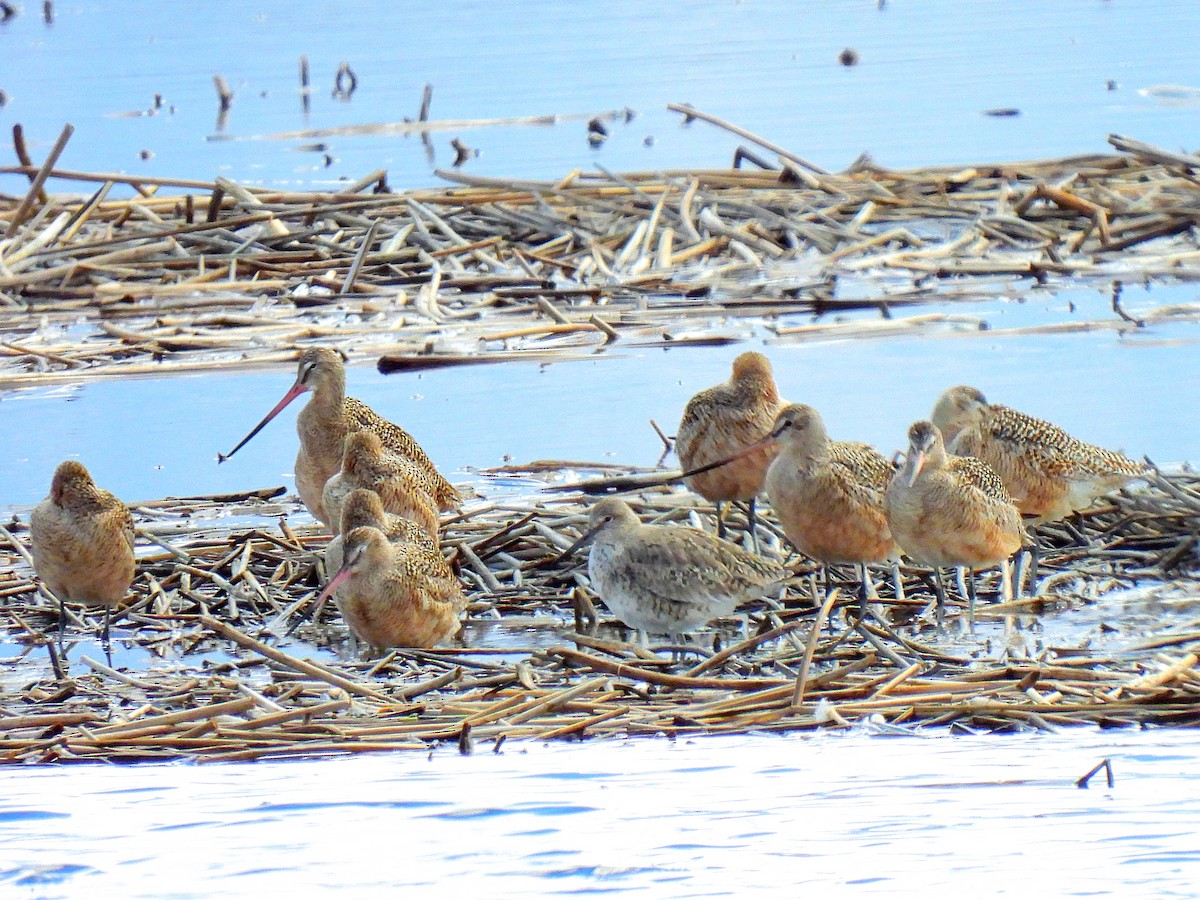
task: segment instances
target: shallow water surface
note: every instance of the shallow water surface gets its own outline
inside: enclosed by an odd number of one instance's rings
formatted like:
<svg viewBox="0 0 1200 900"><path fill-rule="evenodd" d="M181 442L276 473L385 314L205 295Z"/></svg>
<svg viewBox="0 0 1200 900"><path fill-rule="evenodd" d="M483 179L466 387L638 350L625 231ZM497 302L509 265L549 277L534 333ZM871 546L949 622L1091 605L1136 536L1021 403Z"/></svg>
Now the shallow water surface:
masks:
<svg viewBox="0 0 1200 900"><path fill-rule="evenodd" d="M390 887L441 888L504 896L609 893L642 896L777 896L789 887L819 888L824 896L977 893L1005 896L1193 896L1200 868L1194 825L1200 787L1192 762L1200 748L1194 731L1102 732L1080 729L1053 735L900 737L866 735L770 736L513 746L461 758L456 750L254 765L83 766L10 772L0 809L0 882L13 897L105 896L172 897L277 895L281 890L374 892ZM1108 789L1101 772L1081 791L1074 782L1104 757L1111 757L1117 781Z"/></svg>
<svg viewBox="0 0 1200 900"><path fill-rule="evenodd" d="M727 166L741 139L700 123L685 128L665 104L683 101L735 122L829 169L842 169L865 150L889 167L996 161L1108 150L1105 136L1117 131L1174 149L1191 139L1196 111L1194 39L1199 21L1194 4L1173 2L930 0L923 2L784 2L780 0L695 0L657 9L638 2L527 2L518 7L476 1L332 4L310 0L276 4L216 2L199 5L80 0L56 4L53 24L43 23L38 2L0 28L0 86L7 94L0 125L25 124L34 158L42 158L67 120L78 129L60 164L65 168L204 179L219 175L253 183L327 186L386 166L395 187L432 184L434 167L450 168L454 136L481 152L464 167L466 173L555 179L574 167L649 170ZM328 128L415 119L425 83L433 84L432 120L453 120L557 114L576 115L554 126L438 131L426 148L417 136L327 134ZM610 137L597 149L587 143L586 117L627 106L639 113L631 122L609 123ZM236 95L227 123L218 128L214 73L225 76ZM360 83L349 102L331 96L337 66L350 63ZM302 113L297 68L301 53L312 62L311 113ZM859 51L858 65L842 67L837 56L847 46ZM0 190L24 193L23 178L0 178ZM985 109L1016 108L1017 116L986 117ZM257 138L298 131L290 140ZM149 112L157 92L163 108Z"/></svg>
<svg viewBox="0 0 1200 900"><path fill-rule="evenodd" d="M348 371L348 391L409 430L442 468L489 496L500 491L500 484L473 476L474 469L545 458L653 466L664 449L648 422L651 418L672 435L685 403L698 389L727 379L732 357L753 346L769 354L783 396L820 408L834 438L871 441L884 453L902 449L910 422L929 415L938 393L957 382L975 384L993 400L1051 420L1084 439L1163 463L1195 459L1200 445L1200 421L1179 414L1179 399L1200 390L1200 325L1186 324L1033 335L1002 333L1006 329L1050 322L1112 321L1105 297L1090 289L960 305L963 313L978 317L994 330L931 330L927 336L787 342L756 333L748 343L712 348L613 350L585 361L456 368L387 376L360 365ZM0 392L0 509L31 505L44 497L54 466L63 458L80 457L100 483L129 502L285 485L290 489L297 442L294 424L298 400L226 464L216 465L216 452L229 450L285 392L295 378L291 368L162 379L132 379ZM1152 290L1126 289L1128 309L1197 301L1192 285L1157 285ZM534 483L520 480L509 491L532 492Z"/></svg>

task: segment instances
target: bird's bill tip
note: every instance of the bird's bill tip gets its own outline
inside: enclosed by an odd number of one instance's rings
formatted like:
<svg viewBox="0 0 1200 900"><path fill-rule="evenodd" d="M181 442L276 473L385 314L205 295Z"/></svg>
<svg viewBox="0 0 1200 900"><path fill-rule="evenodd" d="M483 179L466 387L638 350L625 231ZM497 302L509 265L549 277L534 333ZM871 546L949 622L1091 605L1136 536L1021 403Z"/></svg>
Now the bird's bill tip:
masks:
<svg viewBox="0 0 1200 900"><path fill-rule="evenodd" d="M306 385L297 380L278 403L265 416L232 450L225 454L218 454L218 463L222 463L231 457L246 444L289 404L297 397L309 389Z"/></svg>

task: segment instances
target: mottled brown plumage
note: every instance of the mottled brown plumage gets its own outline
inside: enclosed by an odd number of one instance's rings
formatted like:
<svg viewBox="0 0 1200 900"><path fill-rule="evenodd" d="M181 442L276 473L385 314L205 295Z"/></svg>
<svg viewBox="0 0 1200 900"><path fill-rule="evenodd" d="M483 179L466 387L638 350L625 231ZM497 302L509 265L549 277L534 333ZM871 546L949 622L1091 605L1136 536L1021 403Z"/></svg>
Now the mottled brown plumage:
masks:
<svg viewBox="0 0 1200 900"><path fill-rule="evenodd" d="M324 508L322 495L326 481L340 469L346 435L353 431L368 430L378 434L387 450L410 460L426 474L432 497L440 509L452 509L462 501L458 492L439 472L415 439L400 427L384 419L360 401L345 396L345 368L341 357L336 351L326 348L308 348L299 357L297 380L281 400L264 418L224 459L231 456L294 399L305 391L312 391L312 397L296 418L300 447L296 461L295 474L297 491L308 509L320 521L330 523L332 518Z"/></svg>
<svg viewBox="0 0 1200 900"><path fill-rule="evenodd" d="M344 537L345 557L342 565L323 590L321 600L332 593L343 618L356 636L377 650L389 647L431 647L454 636L461 627L460 617L467 603L460 584L439 552L431 552L416 542L402 539L394 543L379 529L371 526L360 526L349 531Z"/></svg>
<svg viewBox="0 0 1200 900"><path fill-rule="evenodd" d="M734 360L730 381L697 393L687 404L676 435L675 450L685 471L733 456L763 438L771 429L781 404L769 362L765 356L756 352L744 352ZM749 500L761 492L766 471L773 456L773 448L764 446L734 463L685 479L685 483L695 492L712 501Z"/></svg>
<svg viewBox="0 0 1200 900"><path fill-rule="evenodd" d="M1009 558L1022 546L1024 534L1021 517L999 477L982 460L947 454L940 433L930 422L917 422L909 430L910 445L904 465L892 480L886 495L886 508L894 537L908 555L933 567L951 566L978 569L993 566Z"/></svg>
<svg viewBox="0 0 1200 900"><path fill-rule="evenodd" d="M898 556L899 551L889 529L883 501L895 467L866 443L830 441L820 414L809 405L795 404L783 408L771 433L781 448L766 473L766 493L788 539L805 555L823 564L883 562Z"/></svg>
<svg viewBox="0 0 1200 900"><path fill-rule="evenodd" d="M588 571L594 589L612 612L627 625L639 631L672 635L691 631L733 611L739 603L770 591L788 576L786 569L702 531L682 526L643 525L624 500L614 497L601 500L592 508L588 530L575 547L591 543Z"/></svg>
<svg viewBox="0 0 1200 900"><path fill-rule="evenodd" d="M988 464L1001 479L1021 513L1040 521L1054 521L1088 507L1099 497L1123 486L1129 481L1146 475L1147 467L1115 452L1080 441L1051 423L998 404L990 404L976 388L961 386L943 392L934 409L932 421L941 431L950 453L979 458Z"/></svg>
<svg viewBox="0 0 1200 900"><path fill-rule="evenodd" d="M111 493L96 486L87 469L78 461L68 460L59 464L53 476L50 495L33 508L30 517L32 552L37 573L49 589L61 600L115 606L126 596L135 574L134 525L130 510Z"/></svg>
<svg viewBox="0 0 1200 900"><path fill-rule="evenodd" d="M929 421L918 421L909 430L909 447L904 464L887 488L886 511L893 536L906 554L935 569L938 585L939 617L946 601L940 568L946 566L975 570L1003 564L1023 545L1024 533L1021 517L999 477L980 459L947 455L939 430ZM974 578L970 580L971 617L974 609Z"/></svg>
<svg viewBox="0 0 1200 900"><path fill-rule="evenodd" d="M339 532L328 544L325 551L326 572L332 574L340 569L344 561L344 536L356 528L366 526L377 528L392 542L407 541L415 544L425 553L439 553L437 541L421 526L409 519L386 511L376 491L366 489L355 489L346 496L340 507Z"/></svg>
<svg viewBox="0 0 1200 900"><path fill-rule="evenodd" d="M341 469L325 482L322 498L322 504L332 523L340 523L343 502L349 493L360 488L368 489L376 495L384 510L412 521L432 537L437 537L439 526L438 509L429 492L436 486L430 483L427 472L407 458L387 452L377 432L364 429L349 433L345 439ZM335 533L343 533L341 529L335 529Z"/></svg>

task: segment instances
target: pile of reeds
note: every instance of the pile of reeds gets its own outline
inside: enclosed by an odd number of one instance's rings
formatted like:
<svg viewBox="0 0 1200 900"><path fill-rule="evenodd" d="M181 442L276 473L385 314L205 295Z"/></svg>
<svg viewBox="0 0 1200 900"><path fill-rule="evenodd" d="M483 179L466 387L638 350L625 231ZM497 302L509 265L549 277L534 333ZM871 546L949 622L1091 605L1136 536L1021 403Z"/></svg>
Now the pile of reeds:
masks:
<svg viewBox="0 0 1200 900"><path fill-rule="evenodd" d="M1122 279L1193 279L1200 276L1196 158L1113 136L1119 154L920 170L885 170L863 161L842 174L825 173L784 152L776 168L627 174L573 172L555 181L508 181L442 173L460 187L391 192L381 171L332 192L300 192L235 184L76 172L26 164L0 170L32 179L26 196L0 199L0 385L271 363L291 359L296 348L316 341L379 357L383 370L512 359L558 359L613 347L730 341L765 323L782 342L847 331L881 335L916 329L980 329L982 322L969 311L899 314L915 304L989 297L1016 283L1109 285ZM1110 327L1199 315L1195 306L1162 308L1135 319L1122 310L1116 286ZM86 196L45 195L42 184L48 176L97 186ZM851 322L812 321L814 316L858 311Z"/></svg>
<svg viewBox="0 0 1200 900"><path fill-rule="evenodd" d="M1200 514L1200 477L1183 471L1115 496L1077 519L1041 530L1044 585L1035 597L980 605L976 633L965 630L961 606L952 610L949 634L935 626L928 570L905 568L903 601L880 578L878 604L860 621L852 590L840 590L836 573L829 601L807 562L790 556L796 576L781 597L751 603L686 644L645 647L632 643L586 587L584 557L555 563L583 526L590 501L578 494L531 502L484 504L445 521L443 547L460 571L471 601L462 645L428 650L400 649L368 661L332 652L347 633L331 606L314 610L326 536L313 526L288 526L295 501L275 499L282 489L232 496L138 504L140 566L132 601L114 624L115 662L74 645L82 629L95 630L100 614L69 606L66 660L56 647L54 606L39 593L23 557L20 522L1 532L9 547L0 550L0 625L23 652L4 662L0 707L0 758L10 762L157 759L235 760L368 750L497 747L506 739L597 738L645 734L678 735L853 726L906 729L942 725L984 730L1041 729L1086 722L1110 726L1200 721L1200 620L1178 615L1130 625L1119 611L1057 644L1044 637L1072 610L1093 609L1123 589L1160 587L1163 598L1195 595ZM645 519L713 526L712 509L677 491L657 487L631 499ZM776 524L767 514L760 535L768 555L786 555Z"/></svg>

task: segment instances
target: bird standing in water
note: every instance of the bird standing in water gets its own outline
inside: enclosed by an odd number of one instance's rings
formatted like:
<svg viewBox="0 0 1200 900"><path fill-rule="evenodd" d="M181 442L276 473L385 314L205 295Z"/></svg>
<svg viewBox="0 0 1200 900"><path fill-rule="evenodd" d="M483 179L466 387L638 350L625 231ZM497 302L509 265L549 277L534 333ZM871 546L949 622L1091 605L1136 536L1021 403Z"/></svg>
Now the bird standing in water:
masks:
<svg viewBox="0 0 1200 900"><path fill-rule="evenodd" d="M134 524L129 508L111 493L98 487L83 464L73 459L59 464L53 476L49 496L35 506L30 515L30 533L35 569L45 585L59 600L101 605L105 606L104 641L108 642L111 611L126 595L135 575ZM60 606L60 630L66 613Z"/></svg>
<svg viewBox="0 0 1200 900"><path fill-rule="evenodd" d="M344 620L356 636L377 651L389 647L431 647L454 636L461 627L460 617L467 602L461 586L441 554L425 540L400 539L392 542L384 532L373 526L358 526L343 535L344 558L341 566L328 582L317 599L318 604L332 594Z"/></svg>
<svg viewBox="0 0 1200 900"><path fill-rule="evenodd" d="M308 348L299 356L297 380L279 402L250 433L228 453L217 457L222 462L233 455L300 394L311 390L313 395L296 419L301 445L296 460L295 473L297 491L305 505L317 520L328 523L332 520L323 507L324 483L340 469L346 434L363 429L377 433L387 450L410 460L427 474L433 498L440 510L452 509L462 501L458 492L439 472L415 439L400 427L384 419L360 401L345 396L345 368L342 358L336 351L326 348Z"/></svg>
<svg viewBox="0 0 1200 900"><path fill-rule="evenodd" d="M431 484L427 473L409 459L386 452L379 435L366 429L349 433L345 440L341 469L326 482L322 498L324 508L336 533L344 533L340 527L343 502L350 493L359 488L368 489L376 495L384 510L414 522L433 538L437 537L439 526L438 510L429 492L436 486Z"/></svg>
<svg viewBox="0 0 1200 900"><path fill-rule="evenodd" d="M894 538L909 556L934 568L938 598L938 619L942 621L946 600L941 567L968 568L970 621L974 620L975 570L1004 564L1022 546L1024 534L1021 516L999 477L980 459L947 454L939 430L929 421L918 421L909 429L909 446L903 467L893 478L886 493L886 512Z"/></svg>
<svg viewBox="0 0 1200 900"><path fill-rule="evenodd" d="M896 467L866 443L831 441L819 412L805 404L789 404L780 411L770 431L758 444L775 444L778 448L765 476L765 491L789 541L803 554L825 566L827 584L829 564L854 564L859 568L861 580L860 602L865 609L868 597L867 563L881 563L897 559L900 552L890 532L883 501ZM741 453L729 460L716 462L715 466L735 464ZM758 445L753 445L741 454L756 452Z"/></svg>
<svg viewBox="0 0 1200 900"><path fill-rule="evenodd" d="M579 548L591 544L588 571L594 590L617 617L628 626L642 633L678 635L701 627L713 619L732 613L739 603L768 593L790 576L786 569L701 530L683 526L643 524L624 500L614 497L599 500L591 511L587 532L561 556L565 558Z"/></svg>
<svg viewBox="0 0 1200 900"><path fill-rule="evenodd" d="M695 394L686 406L675 438L675 451L684 470L697 469L715 461L727 459L757 443L770 431L782 404L768 359L759 352L744 352L733 361L731 380ZM717 504L718 536L724 536L723 501L748 501L748 523L756 548L755 515L755 497L761 492L774 447L757 446L755 450L738 458L736 462L684 479L690 489Z"/></svg>

